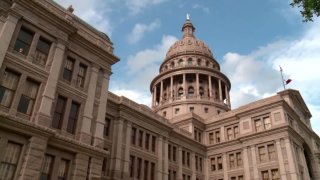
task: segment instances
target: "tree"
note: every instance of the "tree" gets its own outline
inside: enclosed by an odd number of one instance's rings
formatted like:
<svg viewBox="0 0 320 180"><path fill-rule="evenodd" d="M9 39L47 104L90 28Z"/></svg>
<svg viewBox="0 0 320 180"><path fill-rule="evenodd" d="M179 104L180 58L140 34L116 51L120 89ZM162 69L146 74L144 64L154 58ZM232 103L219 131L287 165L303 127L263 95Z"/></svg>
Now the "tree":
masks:
<svg viewBox="0 0 320 180"><path fill-rule="evenodd" d="M303 22L313 21L313 16L319 16L320 14L320 0L291 0L293 1L290 5L293 7L300 7L303 9L300 12L304 19Z"/></svg>

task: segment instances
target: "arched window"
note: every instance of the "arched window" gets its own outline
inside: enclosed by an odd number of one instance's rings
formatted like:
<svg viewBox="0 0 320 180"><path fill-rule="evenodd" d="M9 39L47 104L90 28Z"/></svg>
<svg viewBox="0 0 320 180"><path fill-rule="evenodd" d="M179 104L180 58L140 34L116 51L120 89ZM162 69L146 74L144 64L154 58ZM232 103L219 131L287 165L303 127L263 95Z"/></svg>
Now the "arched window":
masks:
<svg viewBox="0 0 320 180"><path fill-rule="evenodd" d="M178 91L178 97L181 97L183 94L183 88L181 86Z"/></svg>
<svg viewBox="0 0 320 180"><path fill-rule="evenodd" d="M191 85L188 89L188 96L190 96L194 95L194 89Z"/></svg>
<svg viewBox="0 0 320 180"><path fill-rule="evenodd" d="M201 59L198 59L197 61L197 65L200 66L201 64Z"/></svg>
<svg viewBox="0 0 320 180"><path fill-rule="evenodd" d="M166 71L168 68L168 66L166 64L164 68Z"/></svg>
<svg viewBox="0 0 320 180"><path fill-rule="evenodd" d="M209 61L206 61L206 66L209 67Z"/></svg>
<svg viewBox="0 0 320 180"><path fill-rule="evenodd" d="M173 60L170 65L171 68L174 68L175 64Z"/></svg>
<svg viewBox="0 0 320 180"><path fill-rule="evenodd" d="M188 65L192 65L192 58L189 58L188 61Z"/></svg>
<svg viewBox="0 0 320 180"><path fill-rule="evenodd" d="M178 63L180 65L178 66L183 66L183 60L181 58Z"/></svg>
<svg viewBox="0 0 320 180"><path fill-rule="evenodd" d="M199 93L201 97L204 95L204 91L203 87L200 87L199 89Z"/></svg>

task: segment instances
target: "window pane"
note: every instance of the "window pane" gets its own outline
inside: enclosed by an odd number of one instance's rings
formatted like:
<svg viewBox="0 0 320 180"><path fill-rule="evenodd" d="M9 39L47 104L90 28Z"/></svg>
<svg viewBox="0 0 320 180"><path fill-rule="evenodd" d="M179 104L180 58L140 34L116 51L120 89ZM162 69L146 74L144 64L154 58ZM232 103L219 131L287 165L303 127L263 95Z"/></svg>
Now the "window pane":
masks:
<svg viewBox="0 0 320 180"><path fill-rule="evenodd" d="M68 80L66 81L71 81L73 69L74 67L74 61L76 61L70 58L68 58L65 63L63 75L63 79Z"/></svg>
<svg viewBox="0 0 320 180"><path fill-rule="evenodd" d="M50 41L44 39L41 37L40 36L37 46L37 50L41 51L43 53L48 54L50 49L51 43L52 42L48 42Z"/></svg>
<svg viewBox="0 0 320 180"><path fill-rule="evenodd" d="M25 96L22 95L20 99L19 104L17 110L19 112L28 114L27 113L27 111L29 115L30 111L29 113L28 110L30 99Z"/></svg>
<svg viewBox="0 0 320 180"><path fill-rule="evenodd" d="M72 133L72 135L75 131L78 115L79 107L80 105L74 102L72 102L70 110L69 119L68 118L67 132Z"/></svg>
<svg viewBox="0 0 320 180"><path fill-rule="evenodd" d="M25 55L27 55L30 47L30 45L32 41L34 33L28 30L23 27L20 30L18 37L15 43L14 50L21 53Z"/></svg>
<svg viewBox="0 0 320 180"><path fill-rule="evenodd" d="M60 129L61 127L62 122L64 114L65 107L67 99L61 96L59 96L57 100L57 101L54 114L53 116L52 127L55 128Z"/></svg>
<svg viewBox="0 0 320 180"><path fill-rule="evenodd" d="M51 175L54 159L54 156L53 156L46 154L43 161L41 169L41 175L40 180L49 180Z"/></svg>
<svg viewBox="0 0 320 180"><path fill-rule="evenodd" d="M79 69L77 80L77 86L82 87L84 87L84 83L86 74L87 66L86 66L82 64L80 64Z"/></svg>
<svg viewBox="0 0 320 180"><path fill-rule="evenodd" d="M9 107L11 104L15 91L17 87L20 75L17 74L7 69L6 69L3 75L3 78L0 84L0 104L4 106Z"/></svg>
<svg viewBox="0 0 320 180"><path fill-rule="evenodd" d="M39 84L29 79L27 79L26 84L24 88L23 95L21 96L17 111L20 112L30 115L32 112L33 107L37 93L39 85Z"/></svg>
<svg viewBox="0 0 320 180"><path fill-rule="evenodd" d="M61 159L59 166L58 175L58 180L63 180L67 179L69 167L69 163L70 161L65 159Z"/></svg>
<svg viewBox="0 0 320 180"><path fill-rule="evenodd" d="M11 142L8 142L4 156L4 157L0 165L0 179L9 180L13 179L15 173L19 158L21 153L22 145Z"/></svg>

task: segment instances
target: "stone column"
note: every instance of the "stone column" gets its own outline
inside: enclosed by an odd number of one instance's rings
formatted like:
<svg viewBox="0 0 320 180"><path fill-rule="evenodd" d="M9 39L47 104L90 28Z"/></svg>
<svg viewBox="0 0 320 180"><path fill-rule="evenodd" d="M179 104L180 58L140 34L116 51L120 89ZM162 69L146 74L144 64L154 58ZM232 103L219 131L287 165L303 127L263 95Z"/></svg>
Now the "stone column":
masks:
<svg viewBox="0 0 320 180"><path fill-rule="evenodd" d="M129 120L127 123L126 132L126 140L125 147L124 160L123 171L124 179L129 179L130 176L129 171L130 173L129 168L129 163L130 153L131 141L130 143L131 137L132 124Z"/></svg>
<svg viewBox="0 0 320 180"><path fill-rule="evenodd" d="M163 100L163 80L161 80L160 85L160 104L164 103L162 102Z"/></svg>
<svg viewBox="0 0 320 180"><path fill-rule="evenodd" d="M72 174L72 179L86 180L87 173L89 162L89 156L84 154L78 153L75 155L74 164L74 170Z"/></svg>
<svg viewBox="0 0 320 180"><path fill-rule="evenodd" d="M278 158L279 164L280 179L283 180L287 180L286 172L284 162L282 151L281 146L280 139L277 139L276 142L276 146Z"/></svg>
<svg viewBox="0 0 320 180"><path fill-rule="evenodd" d="M291 144L291 141L287 138L286 140L285 138L285 143L286 149L288 160L289 169L291 177L291 180L296 180L298 179L298 175L296 167L296 162L297 162L296 158L293 153L293 148Z"/></svg>
<svg viewBox="0 0 320 180"><path fill-rule="evenodd" d="M308 166L307 166L304 154L303 149L299 148L299 152L300 160L302 161L303 167L304 176L300 178L306 180L310 179L308 170Z"/></svg>
<svg viewBox="0 0 320 180"><path fill-rule="evenodd" d="M222 155L223 165L223 169L224 179L228 179L228 174L227 169L228 171L227 155L228 154L224 153Z"/></svg>
<svg viewBox="0 0 320 180"><path fill-rule="evenodd" d="M180 145L178 148L178 173L177 171L178 180L182 180L182 148Z"/></svg>
<svg viewBox="0 0 320 180"><path fill-rule="evenodd" d="M91 74L88 89L87 97L84 108L84 112L83 114L81 127L80 134L80 141L87 144L91 144L91 126L93 118L93 110L95 98L96 89L98 77L98 68L94 66L92 66L91 69Z"/></svg>
<svg viewBox="0 0 320 180"><path fill-rule="evenodd" d="M152 89L152 93L151 91L152 95L152 102L151 106L153 109L154 105L155 97L154 98L155 95L154 90L154 86Z"/></svg>
<svg viewBox="0 0 320 180"><path fill-rule="evenodd" d="M108 92L109 78L110 74L106 72L105 72L101 87L98 109L97 116L95 124L94 133L94 137L93 146L103 148L104 144L104 138L103 134L105 123L105 117L107 105ZM122 132L122 129L119 130Z"/></svg>
<svg viewBox="0 0 320 180"><path fill-rule="evenodd" d="M183 97L186 97L187 95L187 87L186 78L186 74L183 74L183 84L184 92Z"/></svg>
<svg viewBox="0 0 320 180"><path fill-rule="evenodd" d="M168 171L169 167L168 163L169 165L168 154L168 140L167 137L164 141L164 150L163 165L163 171L164 177L163 175L163 180L168 180Z"/></svg>
<svg viewBox="0 0 320 180"><path fill-rule="evenodd" d="M10 14L9 14L0 32L0 69L4 61L5 56L9 46L19 18Z"/></svg>
<svg viewBox="0 0 320 180"><path fill-rule="evenodd" d="M248 151L248 147L244 147L242 152L243 154L243 160L244 174L245 180L250 180L251 177L250 172L249 162Z"/></svg>
<svg viewBox="0 0 320 180"><path fill-rule="evenodd" d="M173 100L174 95L173 92L173 76L171 76L170 79L170 102L174 101Z"/></svg>
<svg viewBox="0 0 320 180"><path fill-rule="evenodd" d="M157 105L157 85L155 85L154 90L154 101L153 104L154 102L154 107L158 106Z"/></svg>
<svg viewBox="0 0 320 180"><path fill-rule="evenodd" d="M158 141L157 151L158 157L158 169L157 174L158 178L156 179L160 180L163 179L163 140L162 136L159 136Z"/></svg>
<svg viewBox="0 0 320 180"><path fill-rule="evenodd" d="M54 100L58 82L60 74L60 72L63 62L65 50L66 46L62 43L58 42L56 46L56 47L49 75L46 84L42 97L41 102L39 109L38 116L36 120L37 124L49 127L51 126L51 112Z"/></svg>
<svg viewBox="0 0 320 180"><path fill-rule="evenodd" d="M193 152L191 152L191 172L192 172L191 176L191 180L196 180L196 175L195 160L195 153Z"/></svg>
<svg viewBox="0 0 320 180"><path fill-rule="evenodd" d="M210 169L209 166L210 168L209 162L209 158L205 156L206 157L203 157L204 164L203 168L204 176L205 174L204 180L209 180L209 173Z"/></svg>
<svg viewBox="0 0 320 180"><path fill-rule="evenodd" d="M226 138L225 135L225 130L223 126L220 128L220 141L223 142L224 142Z"/></svg>
<svg viewBox="0 0 320 180"><path fill-rule="evenodd" d="M228 91L226 93L227 98L227 102L230 109L231 109L231 104L230 95Z"/></svg>
<svg viewBox="0 0 320 180"><path fill-rule="evenodd" d="M40 176L40 174L42 163L47 146L47 138L43 137L36 137L34 136L30 138L24 154L22 154L23 158L21 158L22 160L22 165L19 174L18 178L19 180L30 179L38 179Z"/></svg>
<svg viewBox="0 0 320 180"><path fill-rule="evenodd" d="M212 96L212 88L211 75L208 75L209 91L209 93L208 97L211 98Z"/></svg>
<svg viewBox="0 0 320 180"><path fill-rule="evenodd" d="M123 126L123 121L125 121L121 118L120 118L114 121L114 140L112 145L112 149L111 160L112 164L111 175L113 179L121 179L121 166L122 156L122 152Z"/></svg>
<svg viewBox="0 0 320 180"><path fill-rule="evenodd" d="M219 99L222 103L223 100L222 95L222 88L221 81L219 78L218 82L219 86Z"/></svg>
<svg viewBox="0 0 320 180"><path fill-rule="evenodd" d="M229 106L228 99L228 89L226 85L225 86L225 90L226 98L226 102L227 106Z"/></svg>
<svg viewBox="0 0 320 180"><path fill-rule="evenodd" d="M256 149L254 145L252 146L251 147L252 159L253 175L254 180L258 180L259 178L259 173L257 167L257 160Z"/></svg>
<svg viewBox="0 0 320 180"><path fill-rule="evenodd" d="M90 171L88 179L101 179L102 170L103 158L104 157L92 157L91 160L90 167Z"/></svg>
<svg viewBox="0 0 320 180"><path fill-rule="evenodd" d="M196 73L196 95L197 99L200 99L200 95L199 88L200 88L199 83L199 73Z"/></svg>

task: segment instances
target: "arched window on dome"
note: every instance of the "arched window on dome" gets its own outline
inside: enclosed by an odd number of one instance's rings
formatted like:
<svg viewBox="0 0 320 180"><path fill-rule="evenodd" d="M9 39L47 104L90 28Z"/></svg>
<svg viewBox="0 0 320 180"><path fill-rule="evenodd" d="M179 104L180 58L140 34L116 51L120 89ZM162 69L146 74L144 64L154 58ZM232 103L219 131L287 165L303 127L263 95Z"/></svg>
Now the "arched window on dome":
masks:
<svg viewBox="0 0 320 180"><path fill-rule="evenodd" d="M200 97L203 97L204 93L204 91L203 87L200 87L199 89L199 93Z"/></svg>
<svg viewBox="0 0 320 180"><path fill-rule="evenodd" d="M173 68L174 68L175 64L173 60L170 64L170 67Z"/></svg>
<svg viewBox="0 0 320 180"><path fill-rule="evenodd" d="M168 66L166 64L164 68L166 71L168 68Z"/></svg>
<svg viewBox="0 0 320 180"><path fill-rule="evenodd" d="M194 94L194 89L191 85L188 89L188 96L193 96Z"/></svg>
<svg viewBox="0 0 320 180"><path fill-rule="evenodd" d="M178 62L179 66L183 66L183 60L181 58Z"/></svg>
<svg viewBox="0 0 320 180"><path fill-rule="evenodd" d="M198 59L197 61L197 65L200 66L201 66L201 59Z"/></svg>
<svg viewBox="0 0 320 180"><path fill-rule="evenodd" d="M209 67L209 63L210 65L209 61L206 61L206 67Z"/></svg>
<svg viewBox="0 0 320 180"><path fill-rule="evenodd" d="M181 97L183 94L183 88L181 86L178 90L178 97Z"/></svg>
<svg viewBox="0 0 320 180"><path fill-rule="evenodd" d="M192 65L192 58L189 58L188 61L188 65Z"/></svg>

